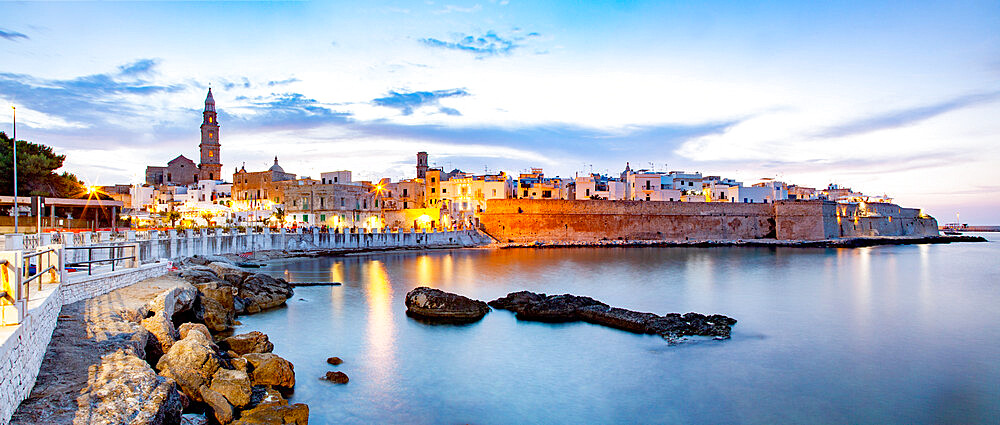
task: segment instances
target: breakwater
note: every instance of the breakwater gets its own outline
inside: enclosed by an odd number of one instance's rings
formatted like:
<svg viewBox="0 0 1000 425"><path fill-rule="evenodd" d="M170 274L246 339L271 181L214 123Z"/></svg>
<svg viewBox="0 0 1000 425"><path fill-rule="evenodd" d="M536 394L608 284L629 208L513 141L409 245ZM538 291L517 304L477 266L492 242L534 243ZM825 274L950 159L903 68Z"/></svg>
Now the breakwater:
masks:
<svg viewBox="0 0 1000 425"><path fill-rule="evenodd" d="M922 214L918 209L904 208L894 204L841 204L823 201L781 201L770 204L663 202L649 201L607 201L533 200L515 199L511 200L489 200L487 209L481 216L481 224L485 232L500 242L518 243L543 242L593 242L611 240L735 240L742 239L821 240L857 237L908 236L932 236L938 234L936 219Z"/></svg>

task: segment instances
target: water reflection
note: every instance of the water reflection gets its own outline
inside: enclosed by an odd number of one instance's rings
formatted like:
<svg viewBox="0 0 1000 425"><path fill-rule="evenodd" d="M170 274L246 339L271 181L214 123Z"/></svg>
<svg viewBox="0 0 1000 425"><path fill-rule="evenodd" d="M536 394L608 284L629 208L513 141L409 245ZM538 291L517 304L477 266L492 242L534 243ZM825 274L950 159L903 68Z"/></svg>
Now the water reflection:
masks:
<svg viewBox="0 0 1000 425"><path fill-rule="evenodd" d="M373 384L378 387L388 388L393 380L395 367L394 348L394 315L392 289L388 274L381 260L372 260L362 264L363 274L367 277L364 290L368 306L368 313L366 330L367 342L364 358L371 364Z"/></svg>

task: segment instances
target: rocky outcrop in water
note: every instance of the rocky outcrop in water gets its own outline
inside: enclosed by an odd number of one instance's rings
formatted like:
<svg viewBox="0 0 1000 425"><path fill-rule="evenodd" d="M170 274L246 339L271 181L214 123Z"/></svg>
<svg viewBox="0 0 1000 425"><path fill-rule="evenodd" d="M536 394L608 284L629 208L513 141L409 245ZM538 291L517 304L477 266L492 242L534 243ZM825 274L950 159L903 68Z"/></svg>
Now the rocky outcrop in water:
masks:
<svg viewBox="0 0 1000 425"><path fill-rule="evenodd" d="M407 314L413 316L434 321L451 322L471 322L479 320L487 314L490 310L485 302L475 300L462 296L427 287L419 287L412 290L406 295L405 302L407 309Z"/></svg>
<svg viewBox="0 0 1000 425"><path fill-rule="evenodd" d="M673 313L662 316L651 313L638 312L611 306L588 297L569 295L550 295L520 291L489 302L490 307L512 311L519 320L550 322L584 321L636 333L655 334L672 341L685 336L706 336L722 339L730 338L732 326L736 323L735 319L721 315L704 315L697 313L678 314Z"/></svg>
<svg viewBox="0 0 1000 425"><path fill-rule="evenodd" d="M345 384L349 382L349 377L345 373L338 371L328 371L322 379L336 384Z"/></svg>

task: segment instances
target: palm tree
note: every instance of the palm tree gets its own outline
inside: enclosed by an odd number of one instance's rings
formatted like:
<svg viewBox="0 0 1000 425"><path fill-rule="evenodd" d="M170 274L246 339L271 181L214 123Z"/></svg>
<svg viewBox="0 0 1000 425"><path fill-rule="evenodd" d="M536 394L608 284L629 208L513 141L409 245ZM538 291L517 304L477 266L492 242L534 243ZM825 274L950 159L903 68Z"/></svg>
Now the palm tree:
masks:
<svg viewBox="0 0 1000 425"><path fill-rule="evenodd" d="M279 222L279 226L282 227L284 226L285 214L284 210L281 208L277 208L275 212L272 215L273 218Z"/></svg>

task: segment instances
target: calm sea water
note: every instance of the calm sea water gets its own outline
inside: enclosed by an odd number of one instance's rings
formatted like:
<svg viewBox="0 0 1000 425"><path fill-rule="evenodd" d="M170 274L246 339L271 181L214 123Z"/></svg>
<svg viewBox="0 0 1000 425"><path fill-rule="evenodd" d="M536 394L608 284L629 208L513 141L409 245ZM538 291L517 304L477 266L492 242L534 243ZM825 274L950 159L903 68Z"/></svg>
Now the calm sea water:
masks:
<svg viewBox="0 0 1000 425"><path fill-rule="evenodd" d="M535 423L998 423L1000 417L1000 248L997 235L988 243L870 247L853 249L734 248L609 248L466 250L282 261L265 270L293 281L342 281L344 286L298 288L286 307L243 318L239 331L261 330L269 335L278 354L294 362L297 384L292 401L309 403L312 423L522 424ZM426 325L405 316L405 292L421 284L487 301L517 290L587 295L624 308L659 313L694 311L725 314L738 319L731 341L694 340L672 347L659 337L634 334L584 323L546 324L518 321L508 311L493 311L478 323L462 326ZM351 383L337 386L318 379L328 370L344 370ZM335 368L324 361L338 355L346 362Z"/></svg>

